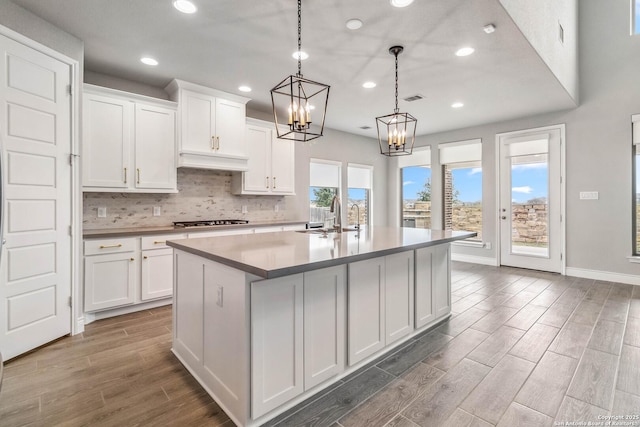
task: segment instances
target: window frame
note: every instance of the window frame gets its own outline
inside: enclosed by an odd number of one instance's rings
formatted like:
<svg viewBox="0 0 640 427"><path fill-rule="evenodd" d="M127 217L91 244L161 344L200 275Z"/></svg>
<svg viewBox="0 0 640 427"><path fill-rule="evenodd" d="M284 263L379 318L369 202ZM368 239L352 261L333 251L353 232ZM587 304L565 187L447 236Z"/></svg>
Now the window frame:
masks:
<svg viewBox="0 0 640 427"><path fill-rule="evenodd" d="M373 217L373 187L374 167L371 165L352 163L347 163L347 205L349 204L349 189L361 190L365 190L365 207L366 211L365 220L365 225L371 225ZM368 184L364 187L350 185L350 173L352 169L362 169L367 171L368 175ZM346 225L348 225L349 220L347 212L346 217ZM351 209L351 206L346 206L346 209Z"/></svg>
<svg viewBox="0 0 640 427"><path fill-rule="evenodd" d="M329 188L334 189L339 199L342 200L342 162L330 160L314 158L310 158L309 163L309 181L308 192L310 193L312 188ZM314 180L313 173L313 164L315 163L321 167L326 166L331 167L335 167L335 178L338 182L334 183L329 181L325 181L327 178L326 174L321 177L316 177L317 180ZM310 196L306 206L309 206L308 220L311 224L311 200ZM331 185L332 184L337 184L337 186Z"/></svg>
<svg viewBox="0 0 640 427"><path fill-rule="evenodd" d="M632 207L631 218L632 222L631 245L631 257L636 258L640 263L640 250L638 250L638 244L640 243L640 239L638 239L638 223L637 218L638 200L637 193L638 189L636 184L637 180L637 174L640 173L637 167L637 157L640 156L640 114L632 116L632 148L631 152L632 174L632 195Z"/></svg>

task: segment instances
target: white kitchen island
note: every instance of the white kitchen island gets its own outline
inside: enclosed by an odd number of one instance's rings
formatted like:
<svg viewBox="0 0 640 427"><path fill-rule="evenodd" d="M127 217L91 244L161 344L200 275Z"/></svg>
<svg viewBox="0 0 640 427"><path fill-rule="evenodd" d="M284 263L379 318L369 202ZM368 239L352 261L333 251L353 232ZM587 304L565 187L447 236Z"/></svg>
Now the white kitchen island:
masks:
<svg viewBox="0 0 640 427"><path fill-rule="evenodd" d="M450 242L473 237L477 233L386 227L375 227L324 236L320 233L283 232L173 241L166 243L175 249L173 333L173 352L189 371L234 421L240 426L257 426L262 424L446 318L450 315Z"/></svg>

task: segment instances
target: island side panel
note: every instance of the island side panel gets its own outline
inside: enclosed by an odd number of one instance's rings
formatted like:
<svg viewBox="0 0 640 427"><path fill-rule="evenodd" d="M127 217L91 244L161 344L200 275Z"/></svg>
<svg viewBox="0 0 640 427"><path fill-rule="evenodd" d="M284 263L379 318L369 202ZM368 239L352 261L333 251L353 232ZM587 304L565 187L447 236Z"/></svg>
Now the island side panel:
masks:
<svg viewBox="0 0 640 427"><path fill-rule="evenodd" d="M174 325L173 352L199 383L216 401L237 425L247 425L249 421L249 391L250 387L249 342L250 337L249 322L250 311L249 290L250 282L256 278L246 273L180 250L175 250L174 296L173 319Z"/></svg>
<svg viewBox="0 0 640 427"><path fill-rule="evenodd" d="M445 244L432 247L432 271L433 277L432 282L433 286L434 310L436 318L441 319L450 314L451 310L451 252L450 243Z"/></svg>

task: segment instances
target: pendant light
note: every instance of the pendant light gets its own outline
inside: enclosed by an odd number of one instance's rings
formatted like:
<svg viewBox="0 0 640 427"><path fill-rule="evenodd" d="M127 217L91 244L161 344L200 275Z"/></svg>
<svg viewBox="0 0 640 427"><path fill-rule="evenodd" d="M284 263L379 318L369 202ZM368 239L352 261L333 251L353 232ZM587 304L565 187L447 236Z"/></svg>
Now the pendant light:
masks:
<svg viewBox="0 0 640 427"><path fill-rule="evenodd" d="M389 49L389 53L395 56L395 106L394 113L376 118L379 144L381 154L392 157L392 156L411 155L414 143L417 119L408 113L400 113L398 106L398 55L403 52L403 46L393 46Z"/></svg>
<svg viewBox="0 0 640 427"><path fill-rule="evenodd" d="M272 107L278 138L300 141L310 141L323 135L325 117L330 86L304 78L301 69L302 52L301 39L301 0L298 0L298 49L297 53L298 67L297 74L289 76L275 86L271 91Z"/></svg>

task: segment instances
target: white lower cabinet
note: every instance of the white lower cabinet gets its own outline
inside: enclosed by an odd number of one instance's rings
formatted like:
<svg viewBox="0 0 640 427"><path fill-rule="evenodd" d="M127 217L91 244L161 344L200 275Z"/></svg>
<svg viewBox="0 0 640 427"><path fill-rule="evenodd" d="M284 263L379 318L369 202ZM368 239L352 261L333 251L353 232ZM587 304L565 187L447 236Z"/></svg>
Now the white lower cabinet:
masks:
<svg viewBox="0 0 640 427"><path fill-rule="evenodd" d="M413 312L413 275L413 250L349 264L348 295L348 362L350 366L355 364L376 353L384 347L414 331Z"/></svg>
<svg viewBox="0 0 640 427"><path fill-rule="evenodd" d="M84 262L85 282L85 311L93 311L131 304L135 303L135 292L138 284L137 275L138 271L135 248L135 239L107 239L96 242L85 242L85 258Z"/></svg>
<svg viewBox="0 0 640 427"><path fill-rule="evenodd" d="M171 296L173 289L173 250L169 248L168 249L142 250L141 275L141 300L145 301L158 298Z"/></svg>
<svg viewBox="0 0 640 427"><path fill-rule="evenodd" d="M345 367L346 329L346 265L342 265L304 273L304 378L305 390L308 390L328 379L343 372Z"/></svg>
<svg viewBox="0 0 640 427"><path fill-rule="evenodd" d="M415 318L416 328L422 327L441 317L449 314L451 310L450 287L450 245L439 245L415 250Z"/></svg>
<svg viewBox="0 0 640 427"><path fill-rule="evenodd" d="M372 259L360 261L349 264L348 279L348 361L350 366L382 349L385 344L385 304L384 300L385 294L384 288L385 268L384 256Z"/></svg>
<svg viewBox="0 0 640 427"><path fill-rule="evenodd" d="M252 406L251 413L253 418L257 418L300 394L304 391L303 368L303 273L280 278L260 281L252 283L251 296L251 338Z"/></svg>

